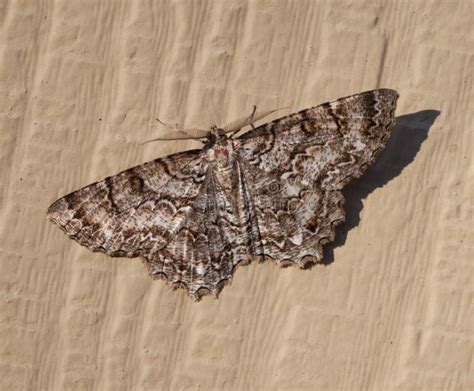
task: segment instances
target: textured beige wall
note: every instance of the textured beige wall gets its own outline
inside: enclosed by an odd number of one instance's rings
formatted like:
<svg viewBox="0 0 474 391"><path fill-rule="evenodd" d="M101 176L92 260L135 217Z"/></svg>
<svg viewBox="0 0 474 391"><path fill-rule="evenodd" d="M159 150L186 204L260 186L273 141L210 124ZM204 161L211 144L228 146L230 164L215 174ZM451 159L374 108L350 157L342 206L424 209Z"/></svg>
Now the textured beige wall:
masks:
<svg viewBox="0 0 474 391"><path fill-rule="evenodd" d="M0 390L299 390L473 390L473 172L473 1L158 1L0 0ZM208 297L196 305L181 291L170 291L162 281L151 281L139 260L108 258L79 246L46 220L45 211L54 199L94 181L165 154L197 146L192 142L139 144L161 133L155 117L189 126L219 125L249 113L254 103L264 110L288 106L294 111L338 97L382 86L399 90L398 124L387 148L373 168L346 191L348 222L339 228L336 244L326 250L327 263L305 271L259 263L240 269L218 300Z"/></svg>

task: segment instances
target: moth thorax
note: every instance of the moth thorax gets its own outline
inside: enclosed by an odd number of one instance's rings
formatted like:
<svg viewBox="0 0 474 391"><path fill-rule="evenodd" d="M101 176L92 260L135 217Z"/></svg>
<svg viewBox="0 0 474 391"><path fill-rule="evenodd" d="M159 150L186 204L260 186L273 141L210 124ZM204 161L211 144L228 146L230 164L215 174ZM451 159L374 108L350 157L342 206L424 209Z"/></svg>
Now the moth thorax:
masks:
<svg viewBox="0 0 474 391"><path fill-rule="evenodd" d="M219 182L225 187L227 186L222 182L227 182L233 177L232 173L234 169L234 164L235 160L232 152L232 147L228 145L227 146L221 145L215 145L208 153L210 162L211 161L215 171L219 178Z"/></svg>
<svg viewBox="0 0 474 391"><path fill-rule="evenodd" d="M229 164L232 159L233 149L232 144L228 142L220 143L218 142L213 145L208 152L209 160L214 162L219 165L225 166Z"/></svg>

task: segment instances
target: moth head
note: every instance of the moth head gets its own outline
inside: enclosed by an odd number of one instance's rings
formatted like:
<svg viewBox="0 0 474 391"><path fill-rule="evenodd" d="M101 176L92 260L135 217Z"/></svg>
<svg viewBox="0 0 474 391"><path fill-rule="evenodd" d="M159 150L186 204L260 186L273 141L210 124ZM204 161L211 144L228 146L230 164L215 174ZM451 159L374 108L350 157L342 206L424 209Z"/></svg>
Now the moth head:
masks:
<svg viewBox="0 0 474 391"><path fill-rule="evenodd" d="M207 137L208 140L211 140L218 143L219 141L223 141L228 138L227 137L225 131L221 128L216 127L218 126L213 125L210 129L208 134Z"/></svg>
<svg viewBox="0 0 474 391"><path fill-rule="evenodd" d="M224 138L226 137L225 132L222 128L218 128L218 127L214 125L212 126L211 126L208 137L211 135L213 135L217 138Z"/></svg>
<svg viewBox="0 0 474 391"><path fill-rule="evenodd" d="M228 137L226 135L224 130L214 125L213 125L208 132L206 137L207 141L204 148L207 149L211 148L215 145L224 145L225 141Z"/></svg>

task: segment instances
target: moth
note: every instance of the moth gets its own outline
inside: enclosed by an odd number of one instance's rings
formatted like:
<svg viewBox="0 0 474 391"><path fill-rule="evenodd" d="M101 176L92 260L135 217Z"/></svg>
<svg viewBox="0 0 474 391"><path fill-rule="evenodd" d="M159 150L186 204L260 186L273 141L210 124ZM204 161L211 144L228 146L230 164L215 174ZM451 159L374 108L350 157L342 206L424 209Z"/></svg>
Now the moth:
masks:
<svg viewBox="0 0 474 391"><path fill-rule="evenodd" d="M206 294L218 294L231 279L237 266L256 260L270 259L281 265L305 266L307 262L319 263L323 257L323 245L334 240L336 226L344 221L344 198L341 191L348 182L361 176L385 146L395 122L394 116L398 93L389 89L378 89L342 98L277 119L255 128L252 123L272 112L254 113L243 121L226 128L211 127L208 131L196 129L192 132L174 131L167 139L195 138L203 141L204 147L166 156L126 170L64 196L50 206L47 214L67 235L91 250L103 252L111 256L141 257L152 277L165 279L173 288L184 288L189 296L197 300ZM250 124L253 128L238 135L242 127Z"/></svg>

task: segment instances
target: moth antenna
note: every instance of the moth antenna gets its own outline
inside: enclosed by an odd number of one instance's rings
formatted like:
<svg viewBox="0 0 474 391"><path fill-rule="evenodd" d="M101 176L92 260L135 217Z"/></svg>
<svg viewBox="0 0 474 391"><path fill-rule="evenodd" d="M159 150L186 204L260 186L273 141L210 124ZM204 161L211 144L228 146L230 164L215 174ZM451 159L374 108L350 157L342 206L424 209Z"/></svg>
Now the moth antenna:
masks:
<svg viewBox="0 0 474 391"><path fill-rule="evenodd" d="M259 112L256 111L256 106L254 105L251 115L245 118L234 121L226 125L223 129L225 133L231 133L231 137L238 133L244 126L251 125L254 129L253 123L275 112L281 110L286 109L289 107L284 107L272 110L265 111Z"/></svg>
<svg viewBox="0 0 474 391"><path fill-rule="evenodd" d="M166 141L189 140L199 140L203 138L206 138L209 132L206 130L195 128L190 129L180 130L176 130L167 133L160 137L145 141L139 145L143 145L155 141Z"/></svg>
<svg viewBox="0 0 474 391"><path fill-rule="evenodd" d="M165 141L188 140L198 140L207 137L209 131L197 128L184 129L180 129L178 124L176 123L174 127L169 124L164 122L158 118L156 118L156 121L167 128L173 130L160 137L156 138L142 142L141 145L156 141Z"/></svg>

